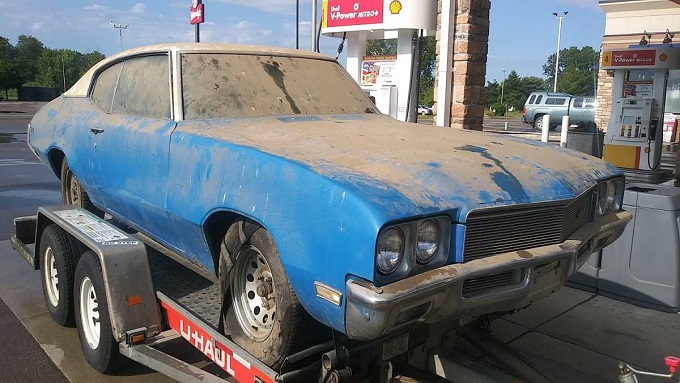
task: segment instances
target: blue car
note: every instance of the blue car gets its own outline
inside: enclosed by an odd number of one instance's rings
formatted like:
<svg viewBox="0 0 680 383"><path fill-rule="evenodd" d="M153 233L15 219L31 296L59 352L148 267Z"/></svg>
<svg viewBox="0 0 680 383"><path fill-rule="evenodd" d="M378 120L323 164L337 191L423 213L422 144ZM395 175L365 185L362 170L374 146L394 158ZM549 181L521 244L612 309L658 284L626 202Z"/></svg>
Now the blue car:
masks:
<svg viewBox="0 0 680 383"><path fill-rule="evenodd" d="M554 292L593 253L617 239L632 216L622 209L624 175L610 164L584 154L535 142L471 131L404 123L381 114L338 62L325 55L277 48L212 44L166 44L138 48L112 56L89 70L70 90L41 109L30 123L28 141L35 154L61 178L64 204L76 204L101 215L107 213L203 269L221 286L224 297L223 318L226 330L239 345L274 368L281 365L285 356L302 348L313 334L309 326L320 324L360 341L373 340L415 324L466 321L484 314L514 311Z"/></svg>

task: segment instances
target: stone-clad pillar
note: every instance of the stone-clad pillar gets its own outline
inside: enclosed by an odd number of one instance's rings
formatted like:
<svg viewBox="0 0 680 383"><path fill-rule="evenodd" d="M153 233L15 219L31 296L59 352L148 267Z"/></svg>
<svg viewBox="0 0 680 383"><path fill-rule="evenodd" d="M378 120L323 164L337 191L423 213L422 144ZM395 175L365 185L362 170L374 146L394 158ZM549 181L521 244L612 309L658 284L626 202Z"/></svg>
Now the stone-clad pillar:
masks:
<svg viewBox="0 0 680 383"><path fill-rule="evenodd" d="M484 91L488 45L490 0L439 0L439 12L441 12L441 1L455 1L455 26L453 48L452 101L450 106L451 114L451 126L464 129L481 130L484 116ZM437 35L438 43L441 42L441 14L438 18L438 31ZM443 110L444 106L437 105L436 110ZM445 84L437 79L436 84Z"/></svg>

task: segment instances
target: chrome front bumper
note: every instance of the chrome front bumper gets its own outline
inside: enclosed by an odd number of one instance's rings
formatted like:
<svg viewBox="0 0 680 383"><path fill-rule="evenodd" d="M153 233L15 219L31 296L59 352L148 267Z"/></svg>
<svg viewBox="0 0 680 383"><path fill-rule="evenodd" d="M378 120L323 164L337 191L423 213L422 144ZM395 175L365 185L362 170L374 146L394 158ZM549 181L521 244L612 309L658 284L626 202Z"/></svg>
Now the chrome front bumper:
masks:
<svg viewBox="0 0 680 383"><path fill-rule="evenodd" d="M623 232L626 225L633 217L630 213L622 211L598 219L581 227L563 243L496 255L464 263L452 264L379 287L363 279L349 278L346 283L347 303L345 313L346 334L352 339L363 340L375 339L416 322L432 323L456 319L467 320L483 314L520 309L557 291L574 272L589 258L590 254L614 242ZM501 286L484 289L471 293L464 293L464 282L497 275L508 272L515 275L512 281Z"/></svg>

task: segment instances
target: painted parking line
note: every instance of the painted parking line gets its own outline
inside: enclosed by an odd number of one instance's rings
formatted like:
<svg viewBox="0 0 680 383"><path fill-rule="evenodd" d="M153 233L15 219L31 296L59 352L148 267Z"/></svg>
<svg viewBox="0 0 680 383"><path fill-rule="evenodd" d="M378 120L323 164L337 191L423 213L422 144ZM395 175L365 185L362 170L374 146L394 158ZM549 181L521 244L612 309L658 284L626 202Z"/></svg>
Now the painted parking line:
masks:
<svg viewBox="0 0 680 383"><path fill-rule="evenodd" d="M23 159L0 159L0 167L11 166L37 165L42 165L42 163L38 161L34 161Z"/></svg>

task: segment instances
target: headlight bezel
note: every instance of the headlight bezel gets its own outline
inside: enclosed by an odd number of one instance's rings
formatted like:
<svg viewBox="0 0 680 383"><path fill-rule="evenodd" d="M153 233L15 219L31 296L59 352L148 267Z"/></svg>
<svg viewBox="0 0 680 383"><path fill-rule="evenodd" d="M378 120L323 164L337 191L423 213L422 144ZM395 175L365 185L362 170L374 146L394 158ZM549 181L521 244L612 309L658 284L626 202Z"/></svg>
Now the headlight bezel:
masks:
<svg viewBox="0 0 680 383"><path fill-rule="evenodd" d="M374 282L378 285L384 285L446 264L449 258L449 253L451 237L451 217L444 215L440 215L408 221L392 223L386 225L377 233L374 257ZM404 234L405 248L403 257L399 265L391 273L386 274L378 268L378 247L379 241L382 235L392 228L397 228ZM428 261L424 262L419 261L417 257L417 242L419 229L423 223L429 221L434 221L439 229L439 236L436 252Z"/></svg>
<svg viewBox="0 0 680 383"><path fill-rule="evenodd" d="M625 183L623 177L616 177L608 179L598 182L598 183L594 190L594 196L595 202L594 206L595 212L594 217L598 218L608 214L617 212L621 210L623 206L623 195L625 187Z"/></svg>

